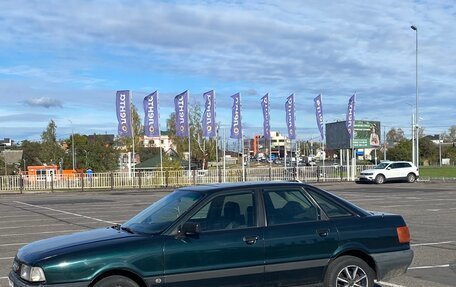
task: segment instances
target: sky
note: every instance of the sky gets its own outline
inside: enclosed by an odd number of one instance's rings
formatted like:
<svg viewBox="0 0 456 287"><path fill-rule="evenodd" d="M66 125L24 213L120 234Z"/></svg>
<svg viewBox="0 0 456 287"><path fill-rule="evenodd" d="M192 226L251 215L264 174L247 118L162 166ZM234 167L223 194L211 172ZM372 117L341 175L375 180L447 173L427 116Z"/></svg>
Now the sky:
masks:
<svg viewBox="0 0 456 287"><path fill-rule="evenodd" d="M428 0L332 1L325 0L293 1L172 1L110 0L86 1L17 0L0 1L0 138L38 140L51 119L55 121L59 139L68 138L72 133L89 134L116 133L115 94L117 90L132 90L134 103L142 115L142 98L157 89L160 94L160 123L163 131L173 107L173 96L189 89L191 104L203 103L203 92L214 89L217 97L217 121L230 133L232 95L241 92L243 125L247 136L262 133L262 115L260 98L269 92L271 105L271 130L286 133L284 102L291 93L295 93L297 134L299 139L307 140L319 137L313 100L319 93L323 95L324 122L344 120L350 96L356 93L356 119L381 121L383 129L400 128L410 137L411 119L416 100L416 33L409 26L418 26L418 60L419 118L426 134L442 133L456 123L456 31L456 6L453 1Z"/></svg>

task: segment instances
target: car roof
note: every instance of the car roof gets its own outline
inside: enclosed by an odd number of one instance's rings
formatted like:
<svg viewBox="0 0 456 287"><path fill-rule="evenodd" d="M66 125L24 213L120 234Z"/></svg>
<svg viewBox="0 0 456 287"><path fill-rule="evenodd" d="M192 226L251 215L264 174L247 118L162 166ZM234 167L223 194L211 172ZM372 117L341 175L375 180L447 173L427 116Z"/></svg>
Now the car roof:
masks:
<svg viewBox="0 0 456 287"><path fill-rule="evenodd" d="M285 186L290 187L311 187L315 191L319 193L323 193L330 197L334 201L348 208L357 214L361 216L367 216L369 213L361 208L346 200L329 192L320 189L305 183L300 182L296 181L259 181L255 182L250 182L222 183L214 184L200 185L183 187L176 190L188 191L192 191L201 192L207 194L211 194L216 192L228 190L232 191L246 189L250 188L252 189L270 187L281 187Z"/></svg>
<svg viewBox="0 0 456 287"><path fill-rule="evenodd" d="M283 185L292 186L304 187L308 185L303 183L294 181L258 181L254 182L246 182L226 183L222 183L202 185L190 186L179 188L178 190L192 191L196 191L206 193L211 193L220 191L225 190L235 189L258 188L280 186L285 186Z"/></svg>

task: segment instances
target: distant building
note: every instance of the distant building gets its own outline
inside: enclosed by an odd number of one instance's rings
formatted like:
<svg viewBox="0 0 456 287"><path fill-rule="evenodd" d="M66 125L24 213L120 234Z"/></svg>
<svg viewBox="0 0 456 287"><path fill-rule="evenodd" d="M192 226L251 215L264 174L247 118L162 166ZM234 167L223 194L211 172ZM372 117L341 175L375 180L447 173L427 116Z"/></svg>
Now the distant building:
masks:
<svg viewBox="0 0 456 287"><path fill-rule="evenodd" d="M432 143L439 145L437 144L443 143L443 137L442 137L438 134L434 134L436 135L428 135L423 138L425 138L429 139Z"/></svg>
<svg viewBox="0 0 456 287"><path fill-rule="evenodd" d="M9 147L11 147L13 145L14 141L9 138L5 138L2 140L0 140L0 146Z"/></svg>
<svg viewBox="0 0 456 287"><path fill-rule="evenodd" d="M144 147L161 147L165 151L176 150L176 146L175 145L170 138L168 132L163 132L162 130L160 137L150 137L144 136Z"/></svg>
<svg viewBox="0 0 456 287"><path fill-rule="evenodd" d="M115 136L112 134L95 134L91 135L87 135L88 141L92 142L96 141L100 141L104 143L109 146L111 146L114 144L114 140Z"/></svg>
<svg viewBox="0 0 456 287"><path fill-rule="evenodd" d="M287 136L282 135L278 132L272 131L271 134L271 153L276 156L280 157L284 157L285 153L285 148L289 152L291 149L291 140L286 137ZM269 139L265 139L263 135L255 135L253 139L248 140L247 144L249 148L250 154L255 155L262 154L269 155Z"/></svg>

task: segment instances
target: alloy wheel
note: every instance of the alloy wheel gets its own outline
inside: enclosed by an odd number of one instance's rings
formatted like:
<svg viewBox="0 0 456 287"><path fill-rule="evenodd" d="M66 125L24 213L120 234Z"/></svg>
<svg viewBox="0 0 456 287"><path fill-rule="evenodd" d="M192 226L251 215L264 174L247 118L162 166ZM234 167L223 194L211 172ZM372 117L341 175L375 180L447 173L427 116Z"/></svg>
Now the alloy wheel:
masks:
<svg viewBox="0 0 456 287"><path fill-rule="evenodd" d="M336 280L336 285L334 286L341 287L367 287L369 283L369 279L366 272L360 267L356 265L351 265L344 267L338 274Z"/></svg>

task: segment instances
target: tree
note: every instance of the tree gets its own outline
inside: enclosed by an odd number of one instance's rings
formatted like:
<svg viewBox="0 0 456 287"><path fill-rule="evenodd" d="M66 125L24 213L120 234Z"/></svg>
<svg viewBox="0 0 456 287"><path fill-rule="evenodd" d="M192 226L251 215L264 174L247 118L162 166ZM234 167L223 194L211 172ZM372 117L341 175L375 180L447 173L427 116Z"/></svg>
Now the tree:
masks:
<svg viewBox="0 0 456 287"><path fill-rule="evenodd" d="M452 145L451 145L447 147L443 150L442 158L450 158L450 160L453 164L454 163L456 162L456 147Z"/></svg>
<svg viewBox="0 0 456 287"><path fill-rule="evenodd" d="M95 140L88 140L87 148L84 152L87 157L87 168L90 168L96 172L112 171L117 169L118 165L119 152L112 146L103 141L101 137L95 137Z"/></svg>
<svg viewBox="0 0 456 287"><path fill-rule="evenodd" d="M131 114L132 128L134 136L135 149L135 153L143 146L143 142L144 130L141 118L135 105L132 102L131 107ZM127 151L132 151L132 137L121 137L116 140L121 144L119 145L126 147Z"/></svg>
<svg viewBox="0 0 456 287"><path fill-rule="evenodd" d="M430 165L438 163L439 159L438 145L432 142L429 138L424 137L422 138L421 138L419 143L420 153L420 162L424 162L427 161Z"/></svg>
<svg viewBox="0 0 456 287"><path fill-rule="evenodd" d="M448 136L450 140L450 141L455 142L456 140L456 125L452 125L449 129L448 132Z"/></svg>
<svg viewBox="0 0 456 287"><path fill-rule="evenodd" d="M5 175L6 175L7 171L7 169L5 169L4 153L0 152L0 176Z"/></svg>
<svg viewBox="0 0 456 287"><path fill-rule="evenodd" d="M198 103L190 107L189 112L189 124L190 128L189 132L190 136L191 154L192 162L196 162L201 167L206 168L208 160L216 160L216 143L215 139L206 139L202 137L201 114L201 109ZM176 146L176 151L180 158L183 158L184 153L188 152L188 139L186 136L185 138L176 136L175 124L176 122L176 116L174 111L167 120L167 126L170 138Z"/></svg>
<svg viewBox="0 0 456 287"><path fill-rule="evenodd" d="M388 149L387 152L387 159L390 160L397 161L402 160L411 161L412 157L412 142L409 140L403 140L399 142L393 147Z"/></svg>
<svg viewBox="0 0 456 287"><path fill-rule="evenodd" d="M48 125L46 129L41 136L42 142L41 147L40 158L43 163L50 164L58 164L63 156L64 152L62 148L57 141L56 132L57 127L54 121L52 119Z"/></svg>
<svg viewBox="0 0 456 287"><path fill-rule="evenodd" d="M102 137L93 137L93 141L84 135L74 134L76 169L81 169L85 170L90 168L96 172L102 172L115 170L117 168L118 156L118 151L114 149L111 145L104 142ZM67 141L69 147L65 155L63 162L64 169L72 169L72 150L71 146L72 142L71 138L65 140Z"/></svg>
<svg viewBox="0 0 456 287"><path fill-rule="evenodd" d="M405 138L403 130L400 128L397 129L393 127L387 132L386 136L386 140L388 144L388 145L392 146L397 143L401 141L405 140Z"/></svg>
<svg viewBox="0 0 456 287"><path fill-rule="evenodd" d="M21 148L23 151L23 160L25 160L25 166L41 165L43 164L40 159L41 150L42 148L41 143L33 141L23 140L21 144Z"/></svg>

